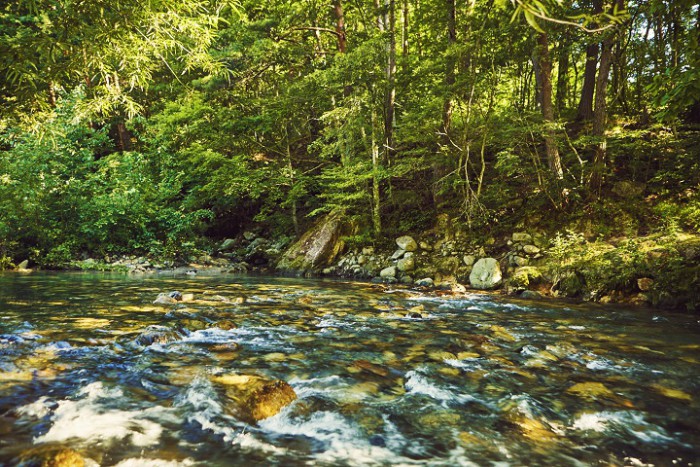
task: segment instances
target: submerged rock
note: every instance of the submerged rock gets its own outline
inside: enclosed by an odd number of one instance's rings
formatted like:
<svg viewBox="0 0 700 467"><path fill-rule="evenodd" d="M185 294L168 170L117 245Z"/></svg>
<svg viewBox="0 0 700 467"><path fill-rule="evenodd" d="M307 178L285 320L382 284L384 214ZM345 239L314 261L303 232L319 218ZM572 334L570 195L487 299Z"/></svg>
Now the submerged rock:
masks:
<svg viewBox="0 0 700 467"><path fill-rule="evenodd" d="M153 304L162 305L167 305L176 304L183 299L183 295L177 291L173 291L168 293L160 293L154 301Z"/></svg>
<svg viewBox="0 0 700 467"><path fill-rule="evenodd" d="M502 283L502 273L498 261L493 258L482 258L476 262L470 274L469 278L471 286L477 289L491 289L496 287Z"/></svg>
<svg viewBox="0 0 700 467"><path fill-rule="evenodd" d="M22 453L17 460L17 465L26 466L55 467L82 467L86 465L85 460L77 451L63 446L47 445L41 445Z"/></svg>
<svg viewBox="0 0 700 467"><path fill-rule="evenodd" d="M153 344L165 344L182 339L182 335L176 330L163 326L153 325L155 326L149 326L135 339L135 343L142 346L149 346Z"/></svg>
<svg viewBox="0 0 700 467"><path fill-rule="evenodd" d="M421 287L433 287L434 285L434 281L431 277L427 277L425 278L416 280L414 285Z"/></svg>
<svg viewBox="0 0 700 467"><path fill-rule="evenodd" d="M252 424L275 415L297 398L296 394L289 384L280 380L272 380L256 375L227 374L218 376L212 378L213 382L226 386L226 395L230 402L226 407L232 414L241 420Z"/></svg>

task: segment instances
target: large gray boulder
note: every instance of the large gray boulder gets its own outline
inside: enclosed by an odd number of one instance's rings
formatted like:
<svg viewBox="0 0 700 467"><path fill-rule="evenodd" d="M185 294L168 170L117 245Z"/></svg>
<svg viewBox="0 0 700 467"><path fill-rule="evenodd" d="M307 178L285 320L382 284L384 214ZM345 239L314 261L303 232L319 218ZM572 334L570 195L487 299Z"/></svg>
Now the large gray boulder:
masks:
<svg viewBox="0 0 700 467"><path fill-rule="evenodd" d="M474 265L469 277L470 283L473 288L486 290L487 289L492 289L500 285L502 281L502 274L499 263L495 258L480 258Z"/></svg>
<svg viewBox="0 0 700 467"><path fill-rule="evenodd" d="M331 213L319 221L298 240L288 248L281 258L276 267L279 271L296 273L313 272L318 272L336 262L338 255L342 253L345 247L344 237L354 234L356 230L356 226L344 220L340 213Z"/></svg>

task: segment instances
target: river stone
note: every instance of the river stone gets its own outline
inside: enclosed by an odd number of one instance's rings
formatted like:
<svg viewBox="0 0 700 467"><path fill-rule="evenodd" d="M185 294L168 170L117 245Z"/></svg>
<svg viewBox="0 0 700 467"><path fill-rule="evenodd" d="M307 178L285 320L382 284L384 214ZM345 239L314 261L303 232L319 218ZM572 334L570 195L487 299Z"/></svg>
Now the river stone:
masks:
<svg viewBox="0 0 700 467"><path fill-rule="evenodd" d="M434 282L432 278L428 277L426 278L420 279L415 281L415 285L422 287L432 287L434 286Z"/></svg>
<svg viewBox="0 0 700 467"><path fill-rule="evenodd" d="M27 466L56 467L83 467L86 465L85 460L77 451L63 446L49 445L44 444L30 449L22 453L19 457L19 461L18 465Z"/></svg>
<svg viewBox="0 0 700 467"><path fill-rule="evenodd" d="M515 266L520 267L527 266L529 263L529 259L524 257L515 255L511 257L511 264Z"/></svg>
<svg viewBox="0 0 700 467"><path fill-rule="evenodd" d="M465 266L469 267L473 266L476 260L475 256L471 255L467 255L463 256L463 261L465 265Z"/></svg>
<svg viewBox="0 0 700 467"><path fill-rule="evenodd" d="M182 335L176 331L170 328L163 326L153 325L148 327L136 338L135 343L145 347L154 344L167 344L171 342L177 341L182 339Z"/></svg>
<svg viewBox="0 0 700 467"><path fill-rule="evenodd" d="M154 301L153 304L162 305L166 305L177 304L178 302L177 298L171 297L169 293L160 293Z"/></svg>
<svg viewBox="0 0 700 467"><path fill-rule="evenodd" d="M396 260L401 258L402 257L403 257L406 252L406 250L402 249L397 249L393 254L390 259L392 260Z"/></svg>
<svg viewBox="0 0 700 467"><path fill-rule="evenodd" d="M397 269L394 265L389 267L385 268L380 271L380 277L383 278L395 278Z"/></svg>
<svg viewBox="0 0 700 467"><path fill-rule="evenodd" d="M253 375L228 374L211 378L215 382L225 386L228 399L227 410L242 421L249 423L254 423L275 415L297 398L293 388L286 382L279 380L272 380L259 376Z"/></svg>
<svg viewBox="0 0 700 467"><path fill-rule="evenodd" d="M637 283L639 290L644 292L650 290L654 284L654 280L650 278L645 277L643 278L638 278Z"/></svg>
<svg viewBox="0 0 700 467"><path fill-rule="evenodd" d="M538 291L524 290L520 296L520 297L524 299L540 299L543 297L542 296Z"/></svg>
<svg viewBox="0 0 700 467"><path fill-rule="evenodd" d="M298 273L308 271L319 271L333 264L345 247L344 237L352 235L356 232L357 225L346 221L343 216L337 213L331 213L319 221L310 229L302 235L300 239L289 247L276 266L277 270Z"/></svg>
<svg viewBox="0 0 700 467"><path fill-rule="evenodd" d="M531 255L537 254L541 251L538 247L534 245L529 244L523 246L523 251L527 254L533 254Z"/></svg>
<svg viewBox="0 0 700 467"><path fill-rule="evenodd" d="M495 258L480 258L475 264L470 274L469 278L471 286L477 289L491 289L496 287L502 283L502 275L499 263Z"/></svg>
<svg viewBox="0 0 700 467"><path fill-rule="evenodd" d="M512 235L512 241L516 243L521 243L526 244L531 243L533 237L529 234L524 232L514 232Z"/></svg>
<svg viewBox="0 0 700 467"><path fill-rule="evenodd" d="M445 258L438 261L437 264L438 271L445 275L454 275L459 267L460 262L458 258L451 256Z"/></svg>
<svg viewBox="0 0 700 467"><path fill-rule="evenodd" d="M396 239L396 243L400 249L408 251L413 251L417 250L418 246L415 240L411 236L402 236Z"/></svg>
<svg viewBox="0 0 700 467"><path fill-rule="evenodd" d="M413 257L410 257L401 259L397 262L397 266L396 266L399 271L405 272L412 271L415 267L415 261Z"/></svg>
<svg viewBox="0 0 700 467"><path fill-rule="evenodd" d="M526 288L530 286L539 282L542 278L542 273L538 268L530 266L525 266L517 269L509 280L510 285L517 287L521 287Z"/></svg>
<svg viewBox="0 0 700 467"><path fill-rule="evenodd" d="M414 279L409 275L403 275L399 281L401 284L410 285L414 283Z"/></svg>
<svg viewBox="0 0 700 467"><path fill-rule="evenodd" d="M429 243L425 241L421 241L420 244L420 248L423 250L428 251L432 251L433 249L433 248Z"/></svg>

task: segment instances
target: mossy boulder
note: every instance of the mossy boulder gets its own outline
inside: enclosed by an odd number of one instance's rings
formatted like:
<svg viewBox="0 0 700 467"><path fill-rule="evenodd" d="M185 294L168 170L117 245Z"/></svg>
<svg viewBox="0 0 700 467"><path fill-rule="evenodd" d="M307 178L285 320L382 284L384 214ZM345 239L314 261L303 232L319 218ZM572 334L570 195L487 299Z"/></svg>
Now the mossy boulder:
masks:
<svg viewBox="0 0 700 467"><path fill-rule="evenodd" d="M338 256L345 248L344 237L355 234L357 229L356 223L348 222L340 213L331 213L312 226L299 240L290 246L282 256L276 267L280 272L297 273L304 273L308 272L317 273L334 263Z"/></svg>
<svg viewBox="0 0 700 467"><path fill-rule="evenodd" d="M541 282L543 277L542 273L538 268L531 266L525 266L516 269L512 276L509 279L509 284L514 287L519 288L524 288L526 289Z"/></svg>

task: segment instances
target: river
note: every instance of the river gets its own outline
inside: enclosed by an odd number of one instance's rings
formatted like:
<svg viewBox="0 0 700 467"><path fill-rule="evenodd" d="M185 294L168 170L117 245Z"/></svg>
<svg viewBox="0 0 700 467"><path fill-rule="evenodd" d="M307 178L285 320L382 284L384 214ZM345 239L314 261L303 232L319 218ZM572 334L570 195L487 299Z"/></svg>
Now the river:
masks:
<svg viewBox="0 0 700 467"><path fill-rule="evenodd" d="M0 464L30 464L35 453L63 450L79 457L85 465L153 466L206 465L416 465L475 466L696 465L700 459L700 318L695 315L555 302L528 302L481 294L445 295L352 282L224 275L130 277L125 275L86 273L35 273L23 275L0 273ZM237 418L230 409L222 375L252 375L288 382L298 397L278 413L253 424ZM152 304L160 292L180 291L188 300L165 306Z"/></svg>

